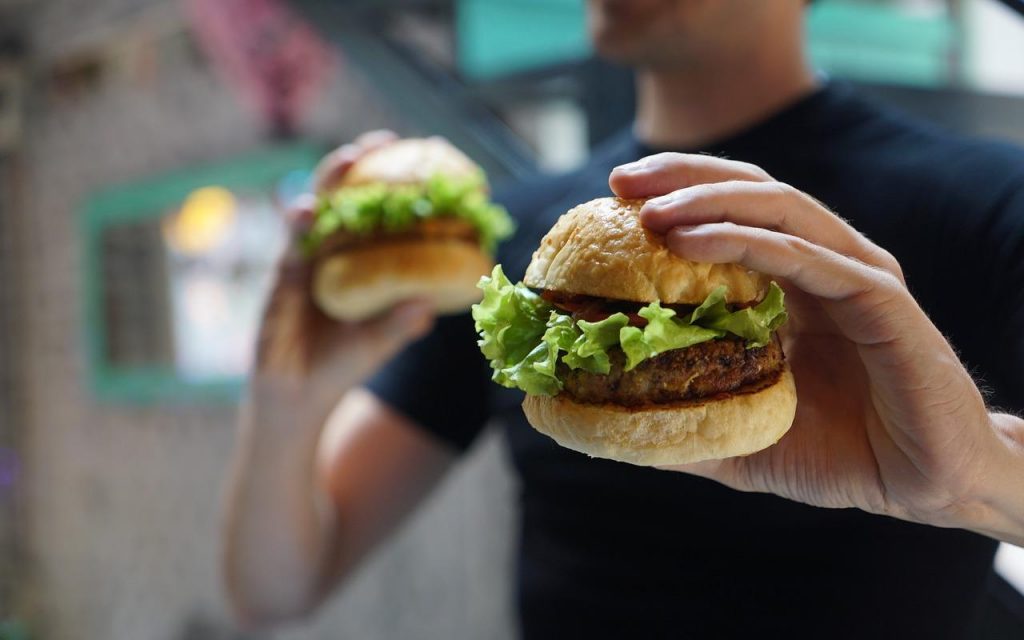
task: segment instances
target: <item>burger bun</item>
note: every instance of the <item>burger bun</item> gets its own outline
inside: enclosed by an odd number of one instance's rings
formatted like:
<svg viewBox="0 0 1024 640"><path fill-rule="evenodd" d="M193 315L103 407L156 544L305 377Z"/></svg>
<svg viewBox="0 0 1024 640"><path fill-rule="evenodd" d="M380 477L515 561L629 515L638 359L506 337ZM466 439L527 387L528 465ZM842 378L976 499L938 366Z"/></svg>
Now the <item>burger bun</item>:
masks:
<svg viewBox="0 0 1024 640"><path fill-rule="evenodd" d="M655 405L639 408L608 404L598 405L577 403L564 393L554 396L527 396L522 404L527 419L536 430L552 438L561 446L592 456L644 466L677 465L750 454L766 448L777 442L789 429L795 416L796 392L793 377L787 365L773 384L748 393L735 393L724 398L674 405Z"/></svg>
<svg viewBox="0 0 1024 640"><path fill-rule="evenodd" d="M476 245L458 240L433 240L412 239L408 240L362 244L325 258L314 271L312 294L315 302L329 317L344 321L361 321L377 315L403 301L415 298L429 302L438 314L450 314L463 311L481 298L481 292L476 286L481 276L489 272L493 266L492 259Z"/></svg>

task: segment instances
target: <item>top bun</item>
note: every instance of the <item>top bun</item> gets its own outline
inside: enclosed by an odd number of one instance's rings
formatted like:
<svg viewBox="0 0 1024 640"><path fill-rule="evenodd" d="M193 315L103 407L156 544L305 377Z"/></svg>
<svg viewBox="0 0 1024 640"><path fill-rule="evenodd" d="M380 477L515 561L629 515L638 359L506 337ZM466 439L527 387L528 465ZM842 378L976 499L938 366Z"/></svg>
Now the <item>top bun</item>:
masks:
<svg viewBox="0 0 1024 640"><path fill-rule="evenodd" d="M526 271L524 282L529 287L560 292L647 303L657 300L665 304L700 304L719 285L727 286L726 303L744 303L761 299L767 292L769 277L736 264L712 264L692 262L678 257L667 249L664 235L649 230L640 223L639 211L644 201L615 198L600 198L579 205L562 216L543 239Z"/></svg>
<svg viewBox="0 0 1024 640"><path fill-rule="evenodd" d="M421 138L411 138L394 141L365 154L346 172L339 186L352 186L373 183L382 183L396 185L422 184L438 173L453 178L478 178L481 174L480 167L442 137Z"/></svg>

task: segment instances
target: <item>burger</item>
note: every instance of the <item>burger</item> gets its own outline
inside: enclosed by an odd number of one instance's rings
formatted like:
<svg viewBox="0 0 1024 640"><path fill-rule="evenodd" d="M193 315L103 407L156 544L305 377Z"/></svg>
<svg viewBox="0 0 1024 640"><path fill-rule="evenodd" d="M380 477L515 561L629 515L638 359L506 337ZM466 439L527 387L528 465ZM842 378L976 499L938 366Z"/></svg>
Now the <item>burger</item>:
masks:
<svg viewBox="0 0 1024 640"><path fill-rule="evenodd" d="M562 216L542 241L526 271L524 282L513 284L498 266L479 283L484 299L472 308L481 350L490 363L495 383L525 391L524 412L531 425L563 446L593 456L642 465L672 465L750 454L776 443L792 425L796 406L795 386L776 332L787 319L783 290L766 276L735 264L709 264L686 261L667 250L665 236L646 229L638 219L643 200L601 198L579 205Z"/></svg>
<svg viewBox="0 0 1024 640"><path fill-rule="evenodd" d="M491 202L484 171L447 141L436 138L398 140L364 154L345 174L337 187L319 197L311 227L302 242L313 264L312 297L326 314L338 320L359 321L374 316L403 300L417 298L428 300L440 315L464 311L481 298L476 282L494 266L492 256L497 242L511 234L514 226L505 209Z"/></svg>

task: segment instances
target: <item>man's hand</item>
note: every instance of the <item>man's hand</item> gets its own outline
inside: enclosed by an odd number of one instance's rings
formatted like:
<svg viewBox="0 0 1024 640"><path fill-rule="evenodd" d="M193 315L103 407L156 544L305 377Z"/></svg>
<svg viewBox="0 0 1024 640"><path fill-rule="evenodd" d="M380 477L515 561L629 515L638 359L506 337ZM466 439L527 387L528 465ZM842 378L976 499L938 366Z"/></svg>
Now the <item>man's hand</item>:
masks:
<svg viewBox="0 0 1024 640"><path fill-rule="evenodd" d="M768 492L819 507L851 507L933 525L968 528L1017 543L1024 541L1024 420L989 413L979 390L949 344L909 294L898 261L807 194L775 180L753 165L702 156L666 153L614 169L609 180L612 190L623 198L653 197L641 210L642 223L666 236L671 251L694 262L737 263L775 277L786 291L791 320L779 333L797 384L798 404L794 426L777 445L749 456L682 466L675 469L713 479L743 491Z"/></svg>
<svg viewBox="0 0 1024 640"><path fill-rule="evenodd" d="M343 323L329 318L315 306L310 290L313 265L299 250L297 239L312 223L316 195L308 194L298 200L287 214L293 237L279 265L276 279L262 320L253 381L255 396L278 405L289 400L308 405L309 401L322 408L333 406L344 392L358 385L411 340L424 334L432 326L433 312L424 302L410 301L395 308L381 317L362 323ZM396 135L388 131L376 131L365 134L352 143L341 146L322 160L315 172L315 188L317 195L335 187L349 168L365 153L395 141Z"/></svg>

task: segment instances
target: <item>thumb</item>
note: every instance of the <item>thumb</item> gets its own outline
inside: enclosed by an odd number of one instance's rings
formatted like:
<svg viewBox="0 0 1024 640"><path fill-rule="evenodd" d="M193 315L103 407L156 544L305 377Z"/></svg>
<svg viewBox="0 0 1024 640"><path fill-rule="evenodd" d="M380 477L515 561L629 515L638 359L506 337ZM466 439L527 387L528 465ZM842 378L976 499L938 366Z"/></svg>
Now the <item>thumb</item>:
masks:
<svg viewBox="0 0 1024 640"><path fill-rule="evenodd" d="M423 336L432 328L434 321L434 309L428 301L419 299L413 299L398 304L385 314L375 327L376 332L385 340L389 339L397 339L403 343Z"/></svg>
<svg viewBox="0 0 1024 640"><path fill-rule="evenodd" d="M411 341L427 333L433 325L434 311L429 303L419 300L412 300L397 305L378 318L355 325L337 335L337 342L331 350L336 354L346 354L339 358L330 358L343 370L336 373L350 379L351 383L358 383L370 376Z"/></svg>

